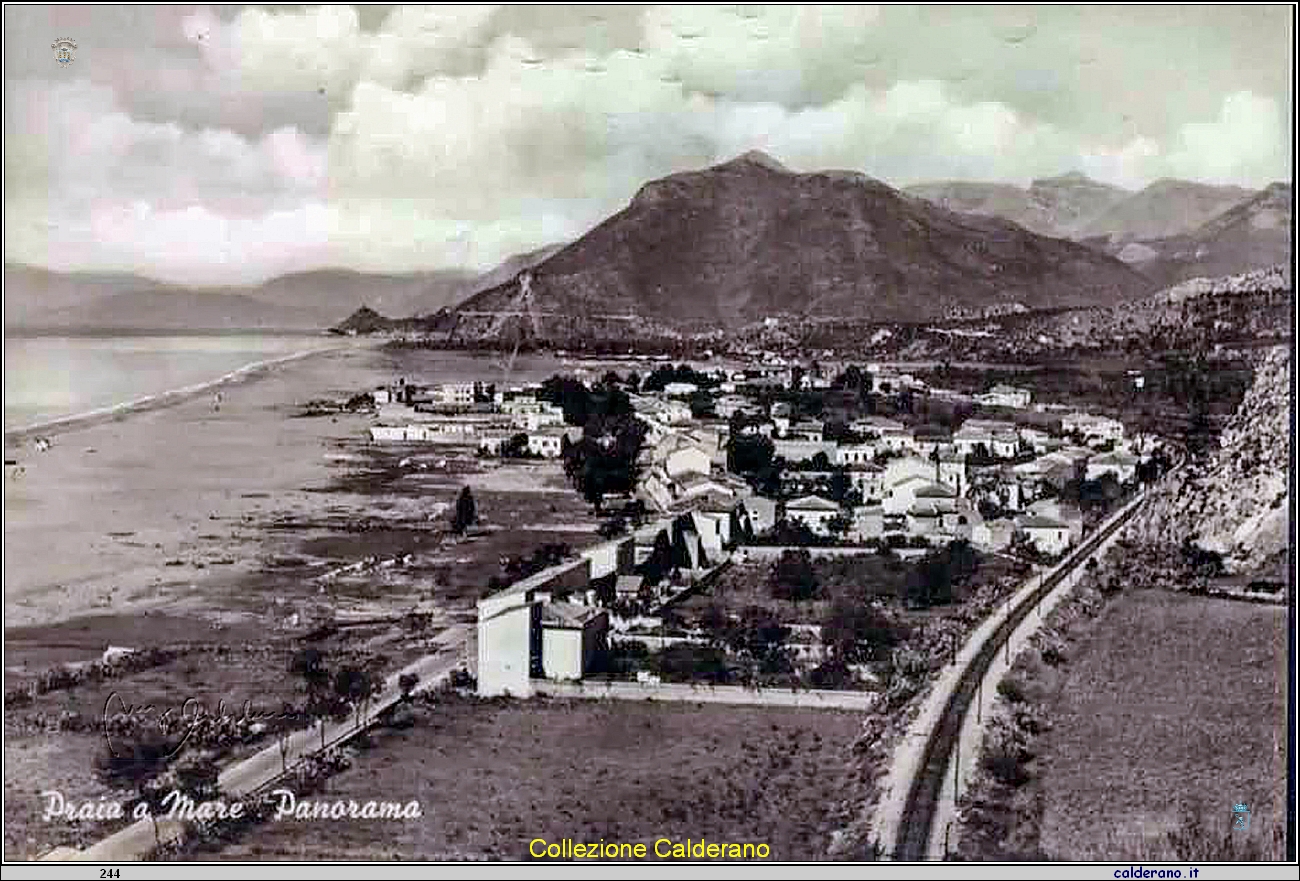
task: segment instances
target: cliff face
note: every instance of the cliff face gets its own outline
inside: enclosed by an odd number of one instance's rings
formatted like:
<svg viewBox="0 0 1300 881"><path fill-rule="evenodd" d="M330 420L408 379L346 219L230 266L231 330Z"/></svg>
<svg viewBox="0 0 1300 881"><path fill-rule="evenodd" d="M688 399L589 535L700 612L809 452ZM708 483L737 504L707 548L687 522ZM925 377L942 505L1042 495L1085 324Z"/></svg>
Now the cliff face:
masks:
<svg viewBox="0 0 1300 881"><path fill-rule="evenodd" d="M1223 554L1230 570L1247 572L1286 552L1289 540L1288 464L1290 460L1290 360L1288 348L1278 347L1270 350L1257 367L1254 382L1220 438L1220 448L1199 466L1169 475L1153 491L1153 499L1134 524L1134 537L1144 541L1179 544L1188 537L1202 547Z"/></svg>

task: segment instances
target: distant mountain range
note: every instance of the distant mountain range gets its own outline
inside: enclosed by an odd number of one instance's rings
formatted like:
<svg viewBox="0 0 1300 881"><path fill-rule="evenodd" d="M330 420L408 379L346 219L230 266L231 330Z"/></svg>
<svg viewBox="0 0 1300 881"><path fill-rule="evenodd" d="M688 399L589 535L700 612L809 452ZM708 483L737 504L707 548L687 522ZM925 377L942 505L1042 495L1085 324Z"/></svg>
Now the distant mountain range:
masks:
<svg viewBox="0 0 1300 881"><path fill-rule="evenodd" d="M1121 240L1165 238L1189 233L1225 211L1256 195L1254 191L1234 186L1219 186L1163 178L1136 192L1092 180L1077 171L1057 177L1035 180L1027 189L1008 184L959 181L924 183L907 187L905 191L957 212L999 216L1043 235L1080 240L1103 237Z"/></svg>
<svg viewBox="0 0 1300 881"><path fill-rule="evenodd" d="M772 316L826 317L908 322L940 317L953 310L1017 304L1032 308L1109 304L1151 291L1151 283L1117 259L1076 243L1039 236L1001 218L955 213L855 172L793 173L763 154L752 153L704 170L677 174L645 184L627 207L533 267L530 281L532 313L541 316L542 336L583 334L596 321L635 317L676 329L732 328ZM513 279L472 297L454 310L466 335L485 332L493 317L517 310L521 283Z"/></svg>
<svg viewBox="0 0 1300 881"><path fill-rule="evenodd" d="M905 191L952 211L1000 217L1041 235L1059 238L1071 238L1094 220L1132 195L1128 190L1092 180L1077 171L1055 177L1034 180L1028 189L1008 184L962 181L946 181L906 186Z"/></svg>
<svg viewBox="0 0 1300 881"><path fill-rule="evenodd" d="M1277 264L1290 264L1293 215L1293 186L1283 183L1274 183L1186 233L1160 238L1127 240L1114 237L1084 241L1094 247L1116 256L1163 287L1192 278L1229 276Z"/></svg>
<svg viewBox="0 0 1300 881"><path fill-rule="evenodd" d="M973 182L941 182L896 189L857 172L794 173L759 152L708 168L646 183L627 206L579 238L510 258L486 274L453 270L381 275L332 268L286 275L256 286L187 288L129 274L56 272L20 265L5 265L5 325L8 330L90 328L318 330L365 306L360 325L382 330L383 316L434 316L404 329L436 329L469 341L503 333L502 317L519 328L520 274L529 269L531 313L524 332L553 341L594 335L615 338L733 328L772 317L920 322L948 316L1116 304L1191 277L1230 275L1289 261L1293 187L1279 183L1258 192L1164 179L1134 193L1073 173L1037 180L1029 188Z"/></svg>
<svg viewBox="0 0 1300 881"><path fill-rule="evenodd" d="M247 329L270 330L322 330L363 304L394 315L434 312L460 300L496 279L493 275L477 286L474 272L442 271L385 275L338 269L325 269L280 276L257 286L196 288L174 285L135 275L103 273L60 273L29 266L6 264L4 314L6 330L98 329L207 330Z"/></svg>

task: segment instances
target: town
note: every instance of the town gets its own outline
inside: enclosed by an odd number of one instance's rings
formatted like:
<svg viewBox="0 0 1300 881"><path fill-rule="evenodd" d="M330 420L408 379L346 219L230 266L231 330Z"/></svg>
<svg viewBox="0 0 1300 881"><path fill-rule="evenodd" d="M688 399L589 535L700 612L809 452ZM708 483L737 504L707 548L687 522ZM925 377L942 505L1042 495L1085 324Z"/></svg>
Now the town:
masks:
<svg viewBox="0 0 1300 881"><path fill-rule="evenodd" d="M1032 391L1000 383L975 396L931 387L915 376L886 365L817 361L801 364L770 355L739 366L657 364L645 375L577 366L573 374L538 383L502 387L490 382L418 382L404 378L371 391L376 413L370 441L383 445L435 444L473 448L484 460L559 460L581 495L607 517L600 530L606 540L493 591L478 602L477 684L480 695L532 695L535 680L573 681L612 671L645 684L659 682L662 664L625 663L629 645L663 649L714 639L703 627L685 625L681 613L730 567L872 554L917 561L953 548L1033 565L1057 561L1140 482L1152 480L1170 466L1170 451L1159 437L1126 430L1119 420L1033 400ZM792 631L790 655L815 662L810 683L826 682L824 663L834 655L821 626L793 620L774 622ZM833 680L848 688L873 688L870 667L857 663Z"/></svg>

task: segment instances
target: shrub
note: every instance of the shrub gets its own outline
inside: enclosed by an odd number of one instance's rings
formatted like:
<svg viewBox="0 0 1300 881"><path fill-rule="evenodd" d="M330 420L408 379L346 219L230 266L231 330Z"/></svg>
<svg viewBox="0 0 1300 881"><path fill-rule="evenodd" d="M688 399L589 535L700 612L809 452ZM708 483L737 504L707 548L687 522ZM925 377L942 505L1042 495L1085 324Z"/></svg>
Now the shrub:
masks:
<svg viewBox="0 0 1300 881"><path fill-rule="evenodd" d="M1016 676L1008 675L1001 680L997 687L998 694L1003 697L1006 701L1013 704L1022 703L1027 700L1023 683Z"/></svg>
<svg viewBox="0 0 1300 881"><path fill-rule="evenodd" d="M1021 786L1029 781L1029 774L1023 763L1024 752L1011 736L1003 735L995 739L987 746L980 763L993 779L1002 784L1013 788Z"/></svg>

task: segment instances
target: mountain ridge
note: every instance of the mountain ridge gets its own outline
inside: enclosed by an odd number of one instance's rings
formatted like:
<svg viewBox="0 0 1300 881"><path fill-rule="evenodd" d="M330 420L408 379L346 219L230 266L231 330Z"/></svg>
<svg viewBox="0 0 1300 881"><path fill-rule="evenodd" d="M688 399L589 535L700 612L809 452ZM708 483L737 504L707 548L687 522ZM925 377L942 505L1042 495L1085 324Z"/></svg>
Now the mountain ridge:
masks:
<svg viewBox="0 0 1300 881"><path fill-rule="evenodd" d="M1039 236L1001 218L953 213L856 171L792 172L762 154L750 153L705 169L678 172L642 185L626 206L532 268L531 291L534 306L542 315L607 316L634 315L675 328L734 327L770 316L877 318L882 321L924 320L945 314L951 307L1019 302L1031 307L1109 303L1148 292L1149 282L1117 261L1073 242ZM512 280L467 299L456 311L483 314L509 314L521 290Z"/></svg>

